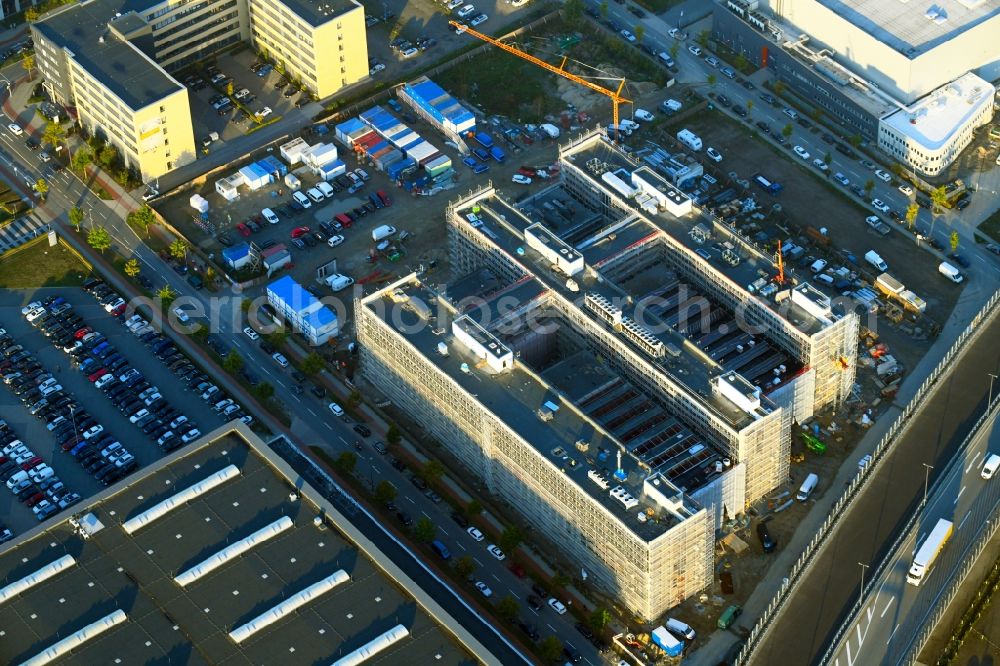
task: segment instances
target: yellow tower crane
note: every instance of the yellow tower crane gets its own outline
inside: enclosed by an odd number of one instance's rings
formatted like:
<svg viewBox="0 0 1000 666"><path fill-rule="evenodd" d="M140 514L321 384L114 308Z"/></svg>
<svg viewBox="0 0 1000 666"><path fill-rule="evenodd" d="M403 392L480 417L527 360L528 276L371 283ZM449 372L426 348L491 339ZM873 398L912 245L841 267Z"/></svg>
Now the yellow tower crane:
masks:
<svg viewBox="0 0 1000 666"><path fill-rule="evenodd" d="M528 61L540 67L606 96L611 98L613 105L613 122L617 139L619 120L619 105L623 103L632 103L629 99L622 97L621 93L626 81L623 77L616 90L610 90L569 72L564 69L568 58L564 55L561 63L558 67L520 50L515 47L472 29L455 21L449 21L451 25L463 32Z"/></svg>

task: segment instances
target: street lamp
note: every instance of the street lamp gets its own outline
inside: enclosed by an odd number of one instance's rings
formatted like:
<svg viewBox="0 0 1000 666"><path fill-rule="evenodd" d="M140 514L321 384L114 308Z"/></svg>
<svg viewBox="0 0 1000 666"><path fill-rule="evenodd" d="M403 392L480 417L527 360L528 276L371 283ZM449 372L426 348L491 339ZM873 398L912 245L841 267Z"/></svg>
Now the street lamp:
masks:
<svg viewBox="0 0 1000 666"><path fill-rule="evenodd" d="M926 505L928 488L929 478L929 473L934 467L926 463L921 463L925 468L925 479L924 490L923 505Z"/></svg>
<svg viewBox="0 0 1000 666"><path fill-rule="evenodd" d="M994 380L998 378L998 375L991 373L986 373L989 375L990 379L988 398L988 402L987 409L988 409L992 402L992 398L993 384Z"/></svg>
<svg viewBox="0 0 1000 666"><path fill-rule="evenodd" d="M864 578L866 569L870 566L866 564L859 561L858 563L861 568L861 583L859 597L859 606L863 604L864 594Z"/></svg>
<svg viewBox="0 0 1000 666"><path fill-rule="evenodd" d="M75 405L71 405L70 408L71 418L74 430L74 440L79 442L79 434L77 429L77 425L75 421Z"/></svg>

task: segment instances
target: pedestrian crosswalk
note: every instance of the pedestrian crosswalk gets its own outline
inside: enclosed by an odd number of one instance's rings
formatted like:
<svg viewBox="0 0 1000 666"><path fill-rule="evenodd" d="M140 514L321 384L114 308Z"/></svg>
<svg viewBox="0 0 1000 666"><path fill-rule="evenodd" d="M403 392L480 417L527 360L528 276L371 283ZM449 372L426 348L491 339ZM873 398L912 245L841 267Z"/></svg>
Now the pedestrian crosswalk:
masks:
<svg viewBox="0 0 1000 666"><path fill-rule="evenodd" d="M0 227L0 254L15 248L43 234L47 233L50 229L50 224L42 222L32 215L28 215L14 220Z"/></svg>

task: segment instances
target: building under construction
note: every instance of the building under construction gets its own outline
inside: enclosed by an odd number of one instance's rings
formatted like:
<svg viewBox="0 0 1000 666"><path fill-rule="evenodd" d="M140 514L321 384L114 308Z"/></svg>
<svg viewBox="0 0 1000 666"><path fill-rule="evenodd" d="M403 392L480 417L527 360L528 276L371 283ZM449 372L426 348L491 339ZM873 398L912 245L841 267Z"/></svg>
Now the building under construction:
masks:
<svg viewBox="0 0 1000 666"><path fill-rule="evenodd" d="M855 314L834 315L821 293L806 284L750 291L761 271L773 277L771 260L696 214L688 198L594 133L561 148L561 180L515 207L489 187L450 203L447 213L450 260L458 279L445 286L425 284L414 274L362 299L356 309L364 375L482 479L491 494L519 510L539 535L557 545L586 579L642 617L654 618L712 583L714 535L722 523L787 480L791 423L845 397L853 380L858 322Z"/></svg>

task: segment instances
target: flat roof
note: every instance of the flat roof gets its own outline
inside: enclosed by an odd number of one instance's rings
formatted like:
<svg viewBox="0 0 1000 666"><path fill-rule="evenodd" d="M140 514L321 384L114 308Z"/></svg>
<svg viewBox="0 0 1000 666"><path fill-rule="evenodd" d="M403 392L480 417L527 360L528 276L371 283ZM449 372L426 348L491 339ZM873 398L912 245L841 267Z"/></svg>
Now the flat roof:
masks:
<svg viewBox="0 0 1000 666"><path fill-rule="evenodd" d="M506 372L493 373L451 334L450 322L426 320L426 312L442 312L452 319L462 315L429 287L414 278L404 284L392 286L365 299L362 304L394 329L437 368L454 380L480 404L495 415L582 489L625 524L640 538L653 540L677 524L677 519L642 497L642 482L650 473L595 421L584 415L573 399L584 385L596 387L607 383L614 376L586 374L594 379L591 383L581 382L574 387L559 378L566 374L554 371L551 383L517 360ZM640 501L639 505L628 508L588 476L591 471L601 473L610 480L610 487L622 486ZM611 478L617 466L617 451L622 451L623 480ZM638 521L637 512L652 508L655 520ZM427 307L397 306L403 295ZM695 512L702 508L686 497L686 506ZM581 368L594 365L592 355L588 363L568 360ZM441 356L440 343L446 344L448 356ZM565 400L559 396L567 386L575 391L564 394Z"/></svg>
<svg viewBox="0 0 1000 666"><path fill-rule="evenodd" d="M312 521L322 511L305 493L290 501L293 484L241 437L229 433L171 461L140 470L119 492L79 507L77 515L91 513L105 526L88 539L81 538L67 520L51 525L28 540L12 542L0 551L1 587L33 573L68 553L76 564L0 605L0 663L21 663L74 632L120 608L128 621L82 644L59 661L68 664L123 663L331 663L400 623L410 631L409 636L378 655L388 663L402 662L455 664L475 661L405 592L386 577L331 525L319 530ZM350 575L347 580L238 644L227 634L300 591L341 570ZM291 520L293 526L182 588L173 577L283 516ZM129 535L121 523L232 464L239 469L239 475L181 505Z"/></svg>
<svg viewBox="0 0 1000 666"><path fill-rule="evenodd" d="M72 57L79 65L110 90L133 110L141 109L185 88L151 60L151 56L134 44L118 39L107 25L117 16L132 11L141 12L155 4L146 0L91 0L82 4L67 6L48 15L33 25L43 36L72 53Z"/></svg>
<svg viewBox="0 0 1000 666"><path fill-rule="evenodd" d="M318 27L349 11L359 8L361 5L353 0L276 0L312 26Z"/></svg>
<svg viewBox="0 0 1000 666"><path fill-rule="evenodd" d="M995 92L993 85L970 72L932 92L911 105L905 110L900 109L883 118L881 122L930 150L939 149L944 143L955 135L955 131L981 112L984 106L992 105Z"/></svg>
<svg viewBox="0 0 1000 666"><path fill-rule="evenodd" d="M902 0L814 0L907 57L914 58L947 41L955 39L968 30L1000 15L1000 0Z"/></svg>

